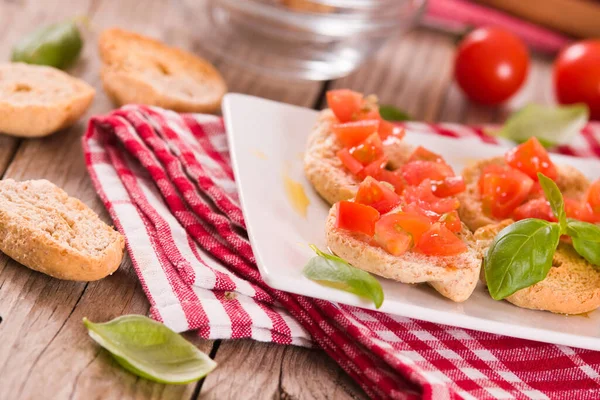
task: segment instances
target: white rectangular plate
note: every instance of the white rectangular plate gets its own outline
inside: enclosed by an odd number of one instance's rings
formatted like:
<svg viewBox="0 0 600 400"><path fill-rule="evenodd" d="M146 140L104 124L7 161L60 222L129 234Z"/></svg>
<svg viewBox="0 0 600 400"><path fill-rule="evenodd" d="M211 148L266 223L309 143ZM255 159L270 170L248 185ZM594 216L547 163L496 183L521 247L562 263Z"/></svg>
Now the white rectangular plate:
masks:
<svg viewBox="0 0 600 400"><path fill-rule="evenodd" d="M325 250L324 225L329 207L312 188L303 173L302 156L307 138L316 120L317 111L239 94L227 94L223 102L223 107L231 155L243 210L250 239L262 277L273 288L308 296L373 309L373 304L349 293L322 286L302 276L302 268L314 254L307 245L312 243ZM528 339L596 350L600 350L600 313L596 311L586 316L566 316L519 308L504 301L494 301L481 284L467 301L458 304L446 299L426 285L410 285L379 278L385 294L385 299L380 311L442 324ZM504 154L505 147L485 144L476 139L454 139L408 131L406 140L442 154L457 171L462 171L465 164L477 158L484 158ZM310 202L306 219L294 211L284 189L284 174L302 184ZM555 155L553 159L559 164L569 164L578 168L591 178L596 179L600 174L600 161Z"/></svg>

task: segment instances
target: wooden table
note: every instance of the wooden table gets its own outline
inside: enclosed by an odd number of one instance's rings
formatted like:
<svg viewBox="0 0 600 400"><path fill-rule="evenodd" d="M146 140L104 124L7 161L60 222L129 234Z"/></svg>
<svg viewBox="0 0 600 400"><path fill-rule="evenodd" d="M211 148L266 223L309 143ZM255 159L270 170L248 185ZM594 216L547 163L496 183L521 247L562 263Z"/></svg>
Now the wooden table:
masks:
<svg viewBox="0 0 600 400"><path fill-rule="evenodd" d="M125 372L89 338L81 320L84 316L93 321L104 321L128 313L146 314L149 306L128 259L114 275L97 282L84 283L61 281L30 270L0 255L0 399L76 399L113 398L194 399L198 397L220 399L271 398L298 399L320 398L329 399L366 398L364 394L323 351L248 341L205 341L186 335L202 350L212 355L219 364L219 368L201 382L184 386L167 386L150 382ZM70 72L96 87L97 95L90 112L74 127L44 139L22 140L0 135L0 171L5 178L24 179L47 178L82 200L110 221L88 178L83 160L80 140L88 115L106 113L113 107L101 89L96 41L99 32L106 27L119 26L159 38L168 43L197 52L201 38L194 37L193 27L185 26L176 1L146 0L0 0L0 59L7 60L13 43L35 27L80 15L87 15L91 21L82 58ZM438 120L471 123L500 121L507 114L507 109L490 109L474 106L465 100L452 82L452 63L455 37L427 30L416 30L403 38L393 41L370 62L349 77L326 83L290 83L253 75L240 68L212 60L225 76L231 91L246 93L309 107L321 108L326 89L345 87L368 93L376 93L383 103L396 105L410 113L414 118L429 121ZM510 107L529 101L546 102L550 95L550 61L536 58L533 63L529 83Z"/></svg>

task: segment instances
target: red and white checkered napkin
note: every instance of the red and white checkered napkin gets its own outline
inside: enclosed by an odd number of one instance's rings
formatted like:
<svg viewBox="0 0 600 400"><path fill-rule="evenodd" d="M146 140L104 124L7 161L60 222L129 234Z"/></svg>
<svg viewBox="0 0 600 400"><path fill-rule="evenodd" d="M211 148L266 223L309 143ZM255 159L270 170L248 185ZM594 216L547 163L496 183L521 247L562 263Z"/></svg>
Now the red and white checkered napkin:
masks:
<svg viewBox="0 0 600 400"><path fill-rule="evenodd" d="M373 398L417 399L500 398L600 399L600 353L540 343L434 324L286 293L269 288L260 277L246 236L230 163L222 120L218 117L203 115L185 115L146 106L126 106L107 115L92 118L83 142L87 166L96 188L119 230L126 236L128 250L139 278L151 304L151 316L178 331L196 330L201 337L214 339L247 338L278 343L322 347ZM452 136L482 136L480 131L455 125L410 124L415 130ZM582 137L581 145L564 150L576 154L600 153L598 143L600 136L591 126Z"/></svg>

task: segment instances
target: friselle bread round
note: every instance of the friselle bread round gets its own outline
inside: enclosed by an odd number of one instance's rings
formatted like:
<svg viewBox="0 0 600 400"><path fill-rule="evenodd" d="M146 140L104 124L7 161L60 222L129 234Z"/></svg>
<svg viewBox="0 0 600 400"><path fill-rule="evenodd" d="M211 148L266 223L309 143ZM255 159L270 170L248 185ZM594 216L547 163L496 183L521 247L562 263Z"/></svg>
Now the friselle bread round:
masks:
<svg viewBox="0 0 600 400"><path fill-rule="evenodd" d="M25 137L39 137L48 135L73 124L83 115L92 102L95 92L90 85L59 70L51 67L18 63L5 63L0 65L0 132L11 135Z"/></svg>
<svg viewBox="0 0 600 400"><path fill-rule="evenodd" d="M120 265L124 252L124 239L122 235L107 225L88 207L78 199L71 197L65 192L47 180L33 180L20 182L10 179L0 180L0 250L13 259L32 269L60 279L80 281L94 281L113 273Z"/></svg>
<svg viewBox="0 0 600 400"><path fill-rule="evenodd" d="M561 241L553 258L551 269L545 279L527 288L521 289L505 299L513 304L523 308L548 311L563 314L579 314L588 312L600 307L600 269L595 267L579 256L570 244ZM506 220L501 222L481 228L475 232L474 236L476 240L482 256L486 253L494 238L500 231L513 222L512 220ZM484 275L481 279L485 282Z"/></svg>
<svg viewBox="0 0 600 400"><path fill-rule="evenodd" d="M219 109L221 100L227 90L225 82L219 72L207 61L188 52L168 46L156 40L131 32L116 28L105 30L101 35L99 41L99 51L103 63L101 74L104 90L119 105L134 103L153 105L181 112L213 112Z"/></svg>

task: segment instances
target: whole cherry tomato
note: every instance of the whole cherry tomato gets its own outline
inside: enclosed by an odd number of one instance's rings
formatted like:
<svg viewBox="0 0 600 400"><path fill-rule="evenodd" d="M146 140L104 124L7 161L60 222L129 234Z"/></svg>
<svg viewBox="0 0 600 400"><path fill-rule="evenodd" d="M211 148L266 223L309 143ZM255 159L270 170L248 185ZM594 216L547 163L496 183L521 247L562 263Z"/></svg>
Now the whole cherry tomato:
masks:
<svg viewBox="0 0 600 400"><path fill-rule="evenodd" d="M519 38L510 32L499 28L479 28L468 34L459 45L455 61L455 78L458 84L468 97L479 103L490 105L502 103L514 94L522 85L525 80L529 66L529 56L527 48Z"/></svg>
<svg viewBox="0 0 600 400"><path fill-rule="evenodd" d="M570 104L580 102L586 103L590 109L590 115L592 119L600 120L600 40L591 40L581 41L571 45L560 52L554 64L554 76L555 90L558 101L563 104Z"/></svg>

